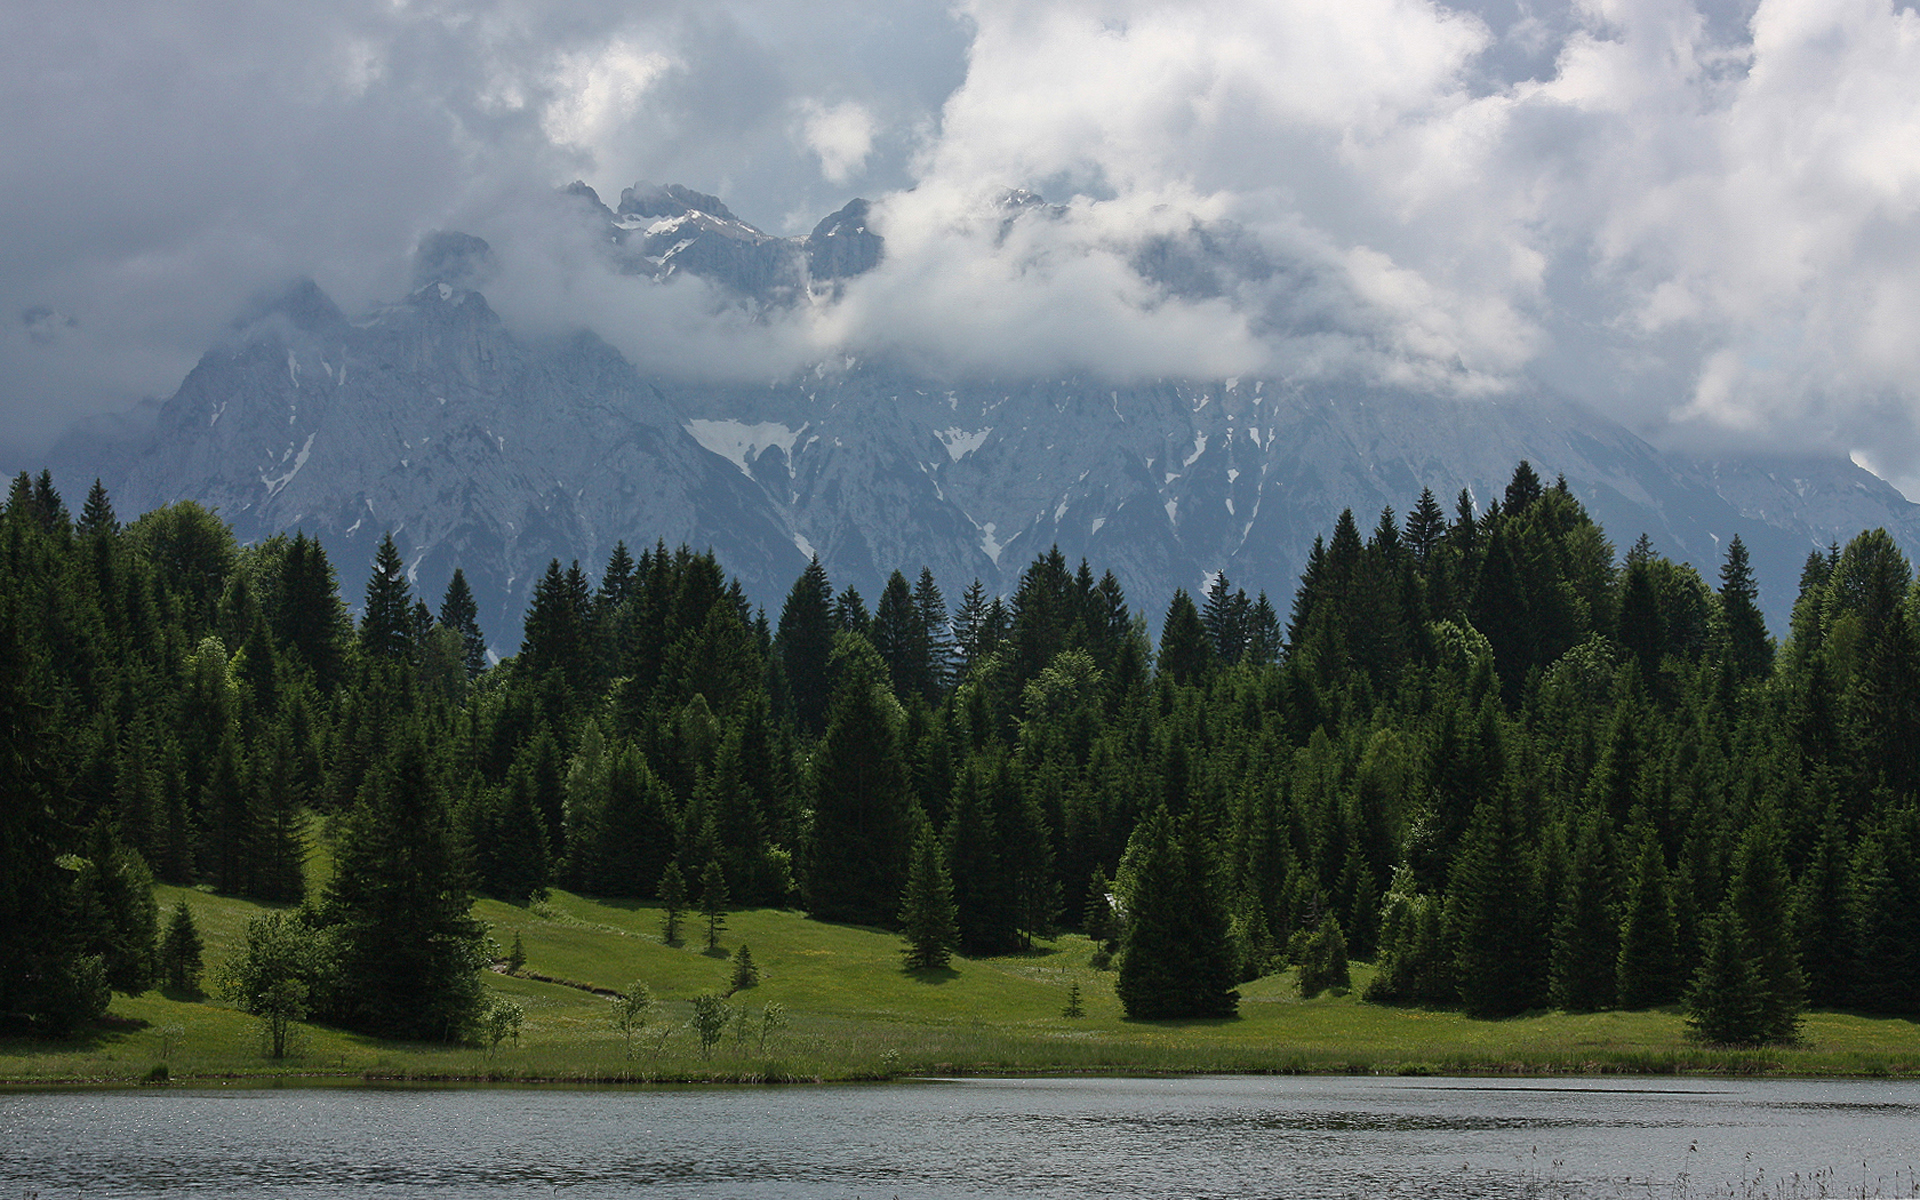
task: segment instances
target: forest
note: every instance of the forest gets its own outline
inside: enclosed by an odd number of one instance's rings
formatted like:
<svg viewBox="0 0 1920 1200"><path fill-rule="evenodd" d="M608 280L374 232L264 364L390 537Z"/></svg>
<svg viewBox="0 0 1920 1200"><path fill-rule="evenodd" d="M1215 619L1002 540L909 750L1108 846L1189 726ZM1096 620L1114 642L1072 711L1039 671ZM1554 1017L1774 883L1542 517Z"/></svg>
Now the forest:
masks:
<svg viewBox="0 0 1920 1200"><path fill-rule="evenodd" d="M1463 491L1450 513L1428 492L1363 530L1349 511L1315 545L1285 612L1219 578L1158 614L1158 645L1111 575L1041 553L1004 598L973 584L951 606L931 573L895 571L873 604L809 564L774 615L755 608L711 553L618 545L597 577L554 561L534 589L518 654L494 664L458 570L435 607L414 592L394 538L383 540L361 592L303 532L241 547L217 514L185 501L121 522L97 481L74 517L48 473L14 480L0 523L0 1026L59 1035L156 983L189 936L155 911L154 879L285 904L250 940L251 1002L382 1036L453 1040L474 1036L484 1003L477 972L497 952L469 912L476 893L525 905L551 887L690 907L689 892L900 932L908 968L1015 951L1069 929L1096 939L1130 1017L1231 1016L1239 983L1297 964L1303 987L1340 987L1349 959L1375 963L1367 1001L1459 1008L1474 1016L1684 1005L1695 1037L1720 1044L1792 1041L1807 1007L1920 1016L1920 587L1897 544L1881 529L1808 555L1784 642L1770 639L1742 543L1731 539L1712 580L1637 543L1621 554L1568 488L1523 464L1484 509ZM306 860L324 850L330 878L309 894Z"/></svg>

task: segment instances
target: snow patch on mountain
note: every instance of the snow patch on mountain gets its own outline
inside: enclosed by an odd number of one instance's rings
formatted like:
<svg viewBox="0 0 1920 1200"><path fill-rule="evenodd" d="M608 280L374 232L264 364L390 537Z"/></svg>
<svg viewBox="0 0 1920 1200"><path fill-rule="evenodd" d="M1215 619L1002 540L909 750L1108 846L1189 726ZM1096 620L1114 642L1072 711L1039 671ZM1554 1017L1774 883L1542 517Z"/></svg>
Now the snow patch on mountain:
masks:
<svg viewBox="0 0 1920 1200"><path fill-rule="evenodd" d="M701 446L733 463L742 473L752 477L750 461L769 448L778 447L788 458L792 455L794 443L807 428L803 425L798 430L776 422L751 423L730 419L696 419L687 421L685 428Z"/></svg>

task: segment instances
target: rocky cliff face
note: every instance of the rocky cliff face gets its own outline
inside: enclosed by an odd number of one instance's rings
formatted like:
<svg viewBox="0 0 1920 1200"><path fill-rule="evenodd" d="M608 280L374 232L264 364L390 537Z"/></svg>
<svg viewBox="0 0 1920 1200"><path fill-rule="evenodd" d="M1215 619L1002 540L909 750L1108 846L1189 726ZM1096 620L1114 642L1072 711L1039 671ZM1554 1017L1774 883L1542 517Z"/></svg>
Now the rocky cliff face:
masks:
<svg viewBox="0 0 1920 1200"><path fill-rule="evenodd" d="M1485 505L1524 457L1549 479L1561 473L1623 548L1644 530L1659 550L1694 562L1712 583L1725 540L1738 532L1752 548L1770 618L1782 626L1807 552L1876 524L1920 545L1920 508L1848 461L1694 462L1662 454L1613 423L1547 396L1471 401L1362 388L1300 387L1272 379L1165 380L1119 387L1090 378L929 380L876 362L844 365L771 386L670 385L647 379L595 336L532 340L507 331L481 294L491 270L485 242L442 233L422 241L412 294L351 320L309 282L247 313L147 422L75 431L55 454L65 487L100 475L126 514L185 497L215 506L247 540L301 527L324 540L354 601L381 533L393 530L422 594L434 604L455 564L465 568L497 650L513 651L529 589L552 557L597 571L615 543L710 546L773 616L809 554L874 601L888 571L931 567L951 598L973 578L1004 592L1049 545L1117 575L1137 609L1156 619L1176 586L1196 590L1217 570L1285 610L1309 545L1346 506L1369 528L1384 505L1403 513L1428 486L1449 510L1462 487ZM777 305L827 293L879 263L885 247L856 200L800 238L775 238L739 220L714 196L641 184L610 209L581 184L571 189L619 270L667 283L678 270L709 277L749 304ZM1198 295L1269 268L1236 229L1201 226L1142 247L1136 269L1174 290ZM1013 196L1009 212L1037 207L1038 198Z"/></svg>

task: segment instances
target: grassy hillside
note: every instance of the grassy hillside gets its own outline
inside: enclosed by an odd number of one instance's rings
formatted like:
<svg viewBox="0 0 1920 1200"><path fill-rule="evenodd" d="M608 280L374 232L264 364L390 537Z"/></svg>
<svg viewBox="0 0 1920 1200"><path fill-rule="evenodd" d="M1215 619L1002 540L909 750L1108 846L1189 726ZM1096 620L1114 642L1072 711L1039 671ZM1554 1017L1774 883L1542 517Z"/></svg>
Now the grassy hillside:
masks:
<svg viewBox="0 0 1920 1200"><path fill-rule="evenodd" d="M880 931L812 922L794 911L758 910L730 914L720 954L704 951L704 926L689 922L685 946L665 946L655 905L594 900L561 892L530 910L483 900L475 910L504 948L519 934L527 955L525 972L567 981L567 985L489 973L486 984L527 1010L519 1043L487 1049L384 1042L319 1026L301 1026L292 1057L276 1064L263 1055L258 1022L214 999L165 995L115 997L108 1020L73 1043L0 1040L0 1081L137 1081L163 1063L172 1080L271 1076L570 1080L823 1080L884 1077L902 1073L1095 1072L1663 1073L1677 1071L1920 1075L1920 1029L1911 1021L1811 1013L1802 1047L1723 1052L1690 1046L1678 1010L1470 1020L1457 1013L1366 1005L1351 997L1296 998L1290 972L1244 984L1239 1018L1224 1021L1134 1022L1122 1018L1110 973L1091 968L1092 945L1071 935L1020 956L956 961L951 970L913 974L902 970L898 937ZM725 990L733 969L729 954L745 941L762 981L730 999L753 1023L743 1044L732 1030L708 1059L687 1025L694 995ZM260 905L163 886L158 897L166 909L185 896L205 937L209 970L226 955ZM636 1036L630 1058L603 996L585 988L622 989L643 980L661 1003L652 1030ZM783 1005L789 1024L760 1038L759 1018L769 1004ZM1085 1016L1063 1017L1071 982L1080 984ZM1364 986L1368 968L1355 966L1355 987Z"/></svg>

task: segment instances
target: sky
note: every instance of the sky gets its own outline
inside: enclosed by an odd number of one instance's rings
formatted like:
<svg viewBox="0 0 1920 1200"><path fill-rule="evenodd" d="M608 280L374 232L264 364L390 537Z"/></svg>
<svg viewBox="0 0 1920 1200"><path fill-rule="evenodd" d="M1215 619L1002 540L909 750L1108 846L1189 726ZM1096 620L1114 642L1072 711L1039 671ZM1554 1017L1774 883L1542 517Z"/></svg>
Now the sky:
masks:
<svg viewBox="0 0 1920 1200"><path fill-rule="evenodd" d="M1117 378L1256 375L1514 398L1551 390L1591 405L1664 447L1720 453L1842 452L1920 495L1920 13L1893 0L1341 0L960 0L819 0L331 1L13 0L0 20L0 443L32 454L75 420L167 395L254 294L311 275L351 314L405 293L410 250L426 232L457 228L489 239L500 261L487 298L517 328L592 327L649 371L777 377L817 362L882 353L955 375L1085 371ZM888 255L838 298L747 321L692 281L663 286L607 275L556 205L555 189L578 178L612 201L635 181L685 183L775 234L802 234L853 196L868 197ZM1135 269L1143 246L1202 236L1257 252L1202 293L1171 291ZM1001 198L1020 187L1050 202L1009 221Z"/></svg>

